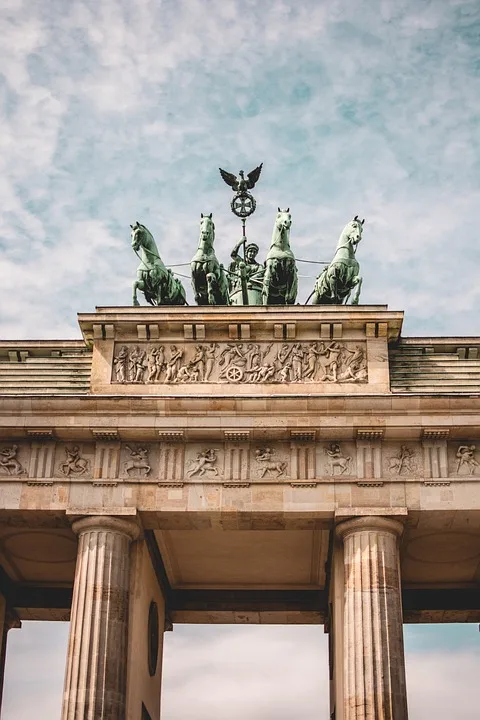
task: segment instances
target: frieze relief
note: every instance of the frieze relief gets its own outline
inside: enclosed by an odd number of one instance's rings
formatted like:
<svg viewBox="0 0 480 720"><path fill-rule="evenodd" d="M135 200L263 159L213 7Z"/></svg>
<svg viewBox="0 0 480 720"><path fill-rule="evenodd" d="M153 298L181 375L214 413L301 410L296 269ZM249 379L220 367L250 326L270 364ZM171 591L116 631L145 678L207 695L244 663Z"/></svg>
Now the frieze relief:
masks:
<svg viewBox="0 0 480 720"><path fill-rule="evenodd" d="M357 344L332 341L317 341L319 342L259 343L248 342L168 344L164 343L116 344L112 370L112 382L137 384L236 383L256 384L261 383L367 383L368 379L365 344Z"/></svg>
<svg viewBox="0 0 480 720"><path fill-rule="evenodd" d="M104 480L127 482L206 482L219 483L237 481L266 483L309 479L342 482L361 480L399 481L420 478L427 480L443 477L480 480L480 447L471 441L448 443L444 450L448 457L448 472L443 473L440 460L435 466L430 446L424 447L418 442L384 442L359 445L352 441L290 442L257 443L223 440L209 443L157 442L55 442L50 441L27 443L21 441L0 443L0 480L54 478L58 481L85 482ZM369 451L372 457L370 469L368 459ZM375 452L380 463L376 466Z"/></svg>

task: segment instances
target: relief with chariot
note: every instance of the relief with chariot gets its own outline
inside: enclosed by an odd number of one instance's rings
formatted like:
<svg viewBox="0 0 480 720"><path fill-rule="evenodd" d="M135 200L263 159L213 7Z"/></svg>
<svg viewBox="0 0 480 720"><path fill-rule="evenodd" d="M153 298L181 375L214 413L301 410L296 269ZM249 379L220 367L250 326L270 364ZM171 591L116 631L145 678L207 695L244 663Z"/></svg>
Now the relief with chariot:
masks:
<svg viewBox="0 0 480 720"><path fill-rule="evenodd" d="M201 383L307 383L311 382L340 383L364 383L368 381L365 345L330 341L315 342L255 343L251 342L163 344L117 344L113 360L112 383L168 384Z"/></svg>

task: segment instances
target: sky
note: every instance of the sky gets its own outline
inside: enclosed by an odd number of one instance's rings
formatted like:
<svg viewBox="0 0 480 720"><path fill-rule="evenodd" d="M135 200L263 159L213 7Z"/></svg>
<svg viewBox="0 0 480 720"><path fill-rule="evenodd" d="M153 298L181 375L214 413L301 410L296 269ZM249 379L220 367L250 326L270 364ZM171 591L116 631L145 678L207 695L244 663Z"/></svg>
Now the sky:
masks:
<svg viewBox="0 0 480 720"><path fill-rule="evenodd" d="M259 245L262 260L268 251L277 205L292 212L291 246L298 259L330 261L343 226L356 214L367 219L357 255L364 280L361 303L386 303L392 310L405 310L404 335L480 335L480 246L476 232L480 202L480 7L478 0L127 0L4 0L0 14L0 336L4 338L79 338L76 313L92 311L95 305L131 305L131 285L138 262L130 247L130 224L138 220L152 231L165 264L188 263L197 248L200 214L214 212L217 257L225 264L240 235L240 223L229 211L231 192L218 175L219 166L234 173L265 163L255 192L257 211L247 224L248 238ZM326 646L322 628L180 628L167 635L163 720L223 719L227 699L233 718L326 720ZM411 719L433 717L473 720L478 711L479 636L476 627L406 628ZM4 720L28 717L45 720L59 715L67 626L28 625L11 633ZM317 266L299 262L301 303L313 288ZM190 280L183 279L191 302ZM35 681L26 681L28 666Z"/></svg>

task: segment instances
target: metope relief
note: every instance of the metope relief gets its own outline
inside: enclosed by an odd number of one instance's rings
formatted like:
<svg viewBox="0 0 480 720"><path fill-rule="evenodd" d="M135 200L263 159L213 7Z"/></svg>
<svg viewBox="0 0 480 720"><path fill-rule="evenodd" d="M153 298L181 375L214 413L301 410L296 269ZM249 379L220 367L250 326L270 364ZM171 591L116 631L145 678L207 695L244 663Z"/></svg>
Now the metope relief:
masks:
<svg viewBox="0 0 480 720"><path fill-rule="evenodd" d="M319 342L259 343L248 342L167 344L163 343L117 344L113 360L112 381L118 383L155 384L220 383L243 383L247 384L270 383L367 383L368 379L365 345L346 343L317 341Z"/></svg>
<svg viewBox="0 0 480 720"><path fill-rule="evenodd" d="M332 442L325 448L326 462L326 474L332 476L341 475L345 475L347 476L351 474L353 461L352 460L352 456L338 443Z"/></svg>
<svg viewBox="0 0 480 720"><path fill-rule="evenodd" d="M477 458L476 444L469 444L465 443L458 446L455 451L454 461L454 474L461 476L471 476L479 474L480 463Z"/></svg>
<svg viewBox="0 0 480 720"><path fill-rule="evenodd" d="M187 460L186 478L199 477L217 478L222 477L219 465L218 449L212 448L208 448L196 453L194 458Z"/></svg>
<svg viewBox="0 0 480 720"><path fill-rule="evenodd" d="M73 476L78 476L86 474L90 468L90 460L82 456L78 444L70 447L66 446L64 448L65 459L58 466L60 473L66 477Z"/></svg>
<svg viewBox="0 0 480 720"><path fill-rule="evenodd" d="M386 448L385 453L383 466L390 476L415 476L419 474L422 460L418 451L410 446L406 445L402 445L396 449L394 448L389 448L390 454Z"/></svg>
<svg viewBox="0 0 480 720"><path fill-rule="evenodd" d="M262 479L265 478L278 478L282 476L285 476L287 468L287 462L278 458L276 452L268 447L255 449L254 457L256 462L257 476Z"/></svg>
<svg viewBox="0 0 480 720"><path fill-rule="evenodd" d="M149 449L145 446L133 446L125 445L125 450L128 458L123 463L123 468L124 472L127 477L148 477L151 471L151 467L149 459Z"/></svg>
<svg viewBox="0 0 480 720"><path fill-rule="evenodd" d="M15 476L25 475L27 471L23 466L17 457L19 452L19 446L13 443L12 445L5 447L0 450L0 475Z"/></svg>

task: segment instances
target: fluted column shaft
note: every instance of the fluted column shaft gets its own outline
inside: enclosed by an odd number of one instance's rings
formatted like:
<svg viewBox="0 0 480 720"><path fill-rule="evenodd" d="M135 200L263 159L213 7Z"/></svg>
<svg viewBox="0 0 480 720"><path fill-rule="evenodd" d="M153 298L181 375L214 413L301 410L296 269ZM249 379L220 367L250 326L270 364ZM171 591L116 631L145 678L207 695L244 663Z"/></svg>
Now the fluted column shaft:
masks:
<svg viewBox="0 0 480 720"><path fill-rule="evenodd" d="M408 720L406 691L400 575L399 568L398 541L404 526L396 520L383 517L362 517L342 522L337 528L337 532L344 542L345 595L344 620L344 720Z"/></svg>
<svg viewBox="0 0 480 720"><path fill-rule="evenodd" d="M79 536L79 543L75 578L62 715L62 720L125 720L125 711L128 621L129 566L130 544L138 535L138 526L132 520L100 516L80 519L72 524L73 529Z"/></svg>

